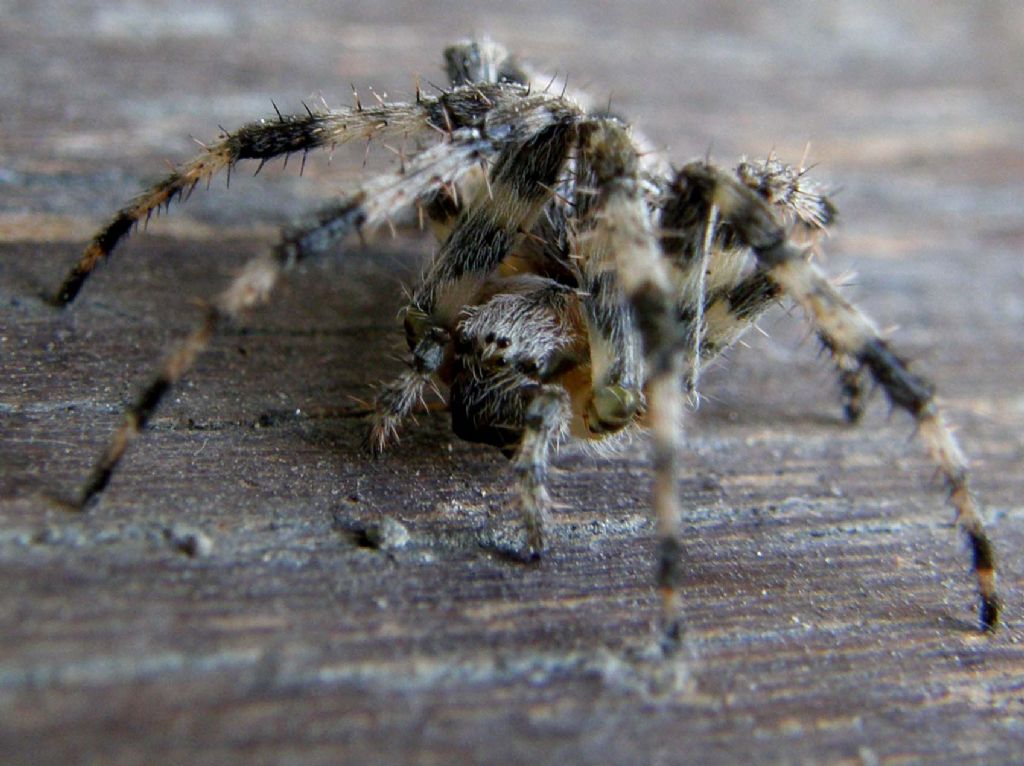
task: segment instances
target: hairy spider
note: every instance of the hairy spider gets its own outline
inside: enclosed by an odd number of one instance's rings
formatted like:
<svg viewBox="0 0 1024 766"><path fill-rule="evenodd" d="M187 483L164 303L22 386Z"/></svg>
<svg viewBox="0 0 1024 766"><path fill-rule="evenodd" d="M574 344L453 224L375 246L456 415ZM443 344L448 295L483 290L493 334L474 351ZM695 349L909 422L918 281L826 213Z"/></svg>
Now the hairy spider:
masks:
<svg viewBox="0 0 1024 766"><path fill-rule="evenodd" d="M359 139L368 141L437 134L403 159L399 171L376 176L295 226L286 227L274 249L254 259L206 306L199 326L171 353L134 403L74 503L84 509L107 485L128 444L224 323L266 300L283 272L302 259L322 254L349 234L386 223L429 220L439 236L440 246L403 312L409 354L406 372L380 388L366 443L376 453L387 446L433 382L447 389L453 428L458 437L497 446L509 456L520 488L526 558L541 555L550 500L545 486L552 452L564 436L599 443L640 425L650 429L653 446L654 496L659 542L657 581L662 597L667 646L677 641L680 511L675 482L686 393L696 397L700 369L736 341L764 310L785 296L800 306L839 368L847 418L858 418L867 377L883 388L892 404L908 411L946 483L958 523L969 543L980 595L981 629L994 629L1000 612L993 551L968 484L967 463L934 401L932 383L910 371L862 312L845 300L807 256L808 245L835 220L835 207L802 170L770 158L725 170L703 161L670 170L619 117L589 108L586 98L534 73L489 39L459 43L444 52L450 85L430 98L417 91L414 103L380 103L277 116L232 131L133 200L96 234L53 298L61 307L71 303L93 270L142 219L244 159L266 160Z"/></svg>

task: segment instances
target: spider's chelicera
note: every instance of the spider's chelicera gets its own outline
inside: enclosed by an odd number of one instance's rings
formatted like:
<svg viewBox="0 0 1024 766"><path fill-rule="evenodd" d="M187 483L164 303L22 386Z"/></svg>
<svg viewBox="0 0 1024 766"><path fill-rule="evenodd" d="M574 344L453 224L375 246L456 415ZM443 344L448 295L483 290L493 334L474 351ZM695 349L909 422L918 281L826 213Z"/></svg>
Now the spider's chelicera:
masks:
<svg viewBox="0 0 1024 766"><path fill-rule="evenodd" d="M868 377L880 386L894 405L908 411L947 485L958 523L969 543L980 595L980 627L993 630L1000 614L993 551L970 490L966 462L933 399L933 387L891 350L871 321L843 298L807 256L808 245L835 220L835 207L803 171L770 158L725 170L703 161L670 170L619 117L589 108L587 99L532 71L490 40L463 42L444 51L450 85L437 96L417 95L413 103L382 103L272 117L232 131L120 210L92 241L53 299L60 305L70 304L93 270L137 224L156 210L242 160L273 158L351 141L438 135L404 158L398 171L377 176L297 225L285 229L277 247L248 263L226 289L209 303L199 326L172 352L132 406L76 501L82 509L105 488L129 441L224 323L266 300L283 272L299 261L323 253L353 232L396 221L429 222L439 235L440 246L403 313L409 352L407 371L380 389L367 438L372 451L384 450L433 382L447 389L453 429L463 439L496 445L511 458L521 495L525 558L541 555L549 503L546 481L552 452L563 437L601 442L643 425L651 431L659 556L657 576L668 639L678 636L679 516L676 475L685 397L696 392L700 369L736 341L768 307L785 296L800 306L838 366L847 416L858 418Z"/></svg>

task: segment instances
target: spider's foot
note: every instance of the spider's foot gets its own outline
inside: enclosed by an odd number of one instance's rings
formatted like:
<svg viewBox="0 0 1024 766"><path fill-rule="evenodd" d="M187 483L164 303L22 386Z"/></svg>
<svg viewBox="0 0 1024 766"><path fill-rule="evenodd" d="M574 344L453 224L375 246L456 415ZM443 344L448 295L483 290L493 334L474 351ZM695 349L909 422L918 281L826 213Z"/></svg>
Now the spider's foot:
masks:
<svg viewBox="0 0 1024 766"><path fill-rule="evenodd" d="M531 524L527 526L526 535L526 544L522 552L523 561L527 563L540 561L545 549L542 526L538 524Z"/></svg>
<svg viewBox="0 0 1024 766"><path fill-rule="evenodd" d="M863 414L863 405L859 402L845 402L843 408L843 412L846 422L851 425L855 425L860 421Z"/></svg>
<svg viewBox="0 0 1024 766"><path fill-rule="evenodd" d="M371 413L369 427L364 437L363 447L372 457L379 457L388 449L399 442L399 428L404 418L377 406Z"/></svg>
<svg viewBox="0 0 1024 766"><path fill-rule="evenodd" d="M988 634L994 633L998 627L1001 610L1001 602L998 596L994 594L983 594L979 610L979 617L980 627L982 631Z"/></svg>
<svg viewBox="0 0 1024 766"><path fill-rule="evenodd" d="M668 620L662 627L659 648L663 657L667 660L673 658L679 653L683 646L684 631L683 618L679 615L675 615L672 619Z"/></svg>
<svg viewBox="0 0 1024 766"><path fill-rule="evenodd" d="M371 454L379 455L389 446L398 440L398 429L401 424L423 400L422 394L430 379L429 375L410 369L401 374L398 378L382 385L374 402L370 429L365 445Z"/></svg>
<svg viewBox="0 0 1024 766"><path fill-rule="evenodd" d="M644 643L627 647L605 671L605 680L638 692L652 702L666 701L691 694L696 690L693 672L694 655L691 648L686 647L680 622L676 621L671 625L664 626Z"/></svg>
<svg viewBox="0 0 1024 766"><path fill-rule="evenodd" d="M527 565L534 564L540 561L544 552L543 542L524 540L521 527L502 525L490 526L486 528L478 542L480 548L510 562Z"/></svg>
<svg viewBox="0 0 1024 766"><path fill-rule="evenodd" d="M52 308L60 310L66 308L68 304L68 301L63 299L61 293L52 293L46 290L39 290L37 296L42 302Z"/></svg>
<svg viewBox="0 0 1024 766"><path fill-rule="evenodd" d="M374 413L372 423L363 440L363 449L374 457L379 457L392 445L398 440L398 433L396 423L392 420L378 413Z"/></svg>
<svg viewBox="0 0 1024 766"><path fill-rule="evenodd" d="M84 512L87 508L80 498L72 498L56 490L49 488L39 488L31 492L32 496L40 499L51 507L63 512L78 514Z"/></svg>
<svg viewBox="0 0 1024 766"><path fill-rule="evenodd" d="M60 286L55 293L43 293L41 297L51 306L58 309L64 309L75 300L91 270L85 271L75 267Z"/></svg>
<svg viewBox="0 0 1024 766"><path fill-rule="evenodd" d="M512 554L512 558L518 563L528 565L537 564L543 559L543 551L527 546L517 550Z"/></svg>
<svg viewBox="0 0 1024 766"><path fill-rule="evenodd" d="M994 632L998 625L1001 609L1001 601L998 594L995 556L992 544L981 525L980 520L976 518L966 530L966 536L971 549L973 569L977 582L980 597L979 612L979 626L982 632L990 634ZM954 500L961 499L967 495L964 489L953 491ZM963 513L958 505L962 523ZM968 509L973 510L973 506L967 506Z"/></svg>

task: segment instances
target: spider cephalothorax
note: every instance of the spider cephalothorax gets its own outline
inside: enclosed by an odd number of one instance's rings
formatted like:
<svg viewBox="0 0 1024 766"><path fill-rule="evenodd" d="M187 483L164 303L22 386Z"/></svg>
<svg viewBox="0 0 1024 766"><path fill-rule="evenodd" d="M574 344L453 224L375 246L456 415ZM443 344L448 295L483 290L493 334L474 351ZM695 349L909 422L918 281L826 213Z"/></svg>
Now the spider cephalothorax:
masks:
<svg viewBox="0 0 1024 766"><path fill-rule="evenodd" d="M862 406L862 380L870 375L893 403L909 412L947 484L958 521L970 544L981 597L980 621L984 630L995 628L999 612L993 552L968 485L967 464L934 402L931 383L909 370L860 311L845 300L806 255L807 244L834 221L835 207L802 170L771 158L725 171L704 160L670 172L620 118L588 110L586 99L536 75L491 41L468 41L445 50L450 87L432 98L417 93L415 101L284 115L253 123L227 135L127 205L98 233L57 292L55 303L70 304L94 268L139 221L213 175L247 158L261 161L350 141L439 133L440 140L405 157L398 171L377 176L283 233L276 248L250 262L226 289L209 303L199 327L172 353L134 404L76 502L82 509L104 489L128 443L224 322L267 299L282 272L298 261L324 252L355 231L395 222L430 221L440 246L403 312L409 352L407 371L379 389L367 442L377 452L388 446L431 384L446 388L456 434L500 447L511 459L521 489L525 557L541 555L549 500L545 482L551 453L563 437L601 442L642 424L650 430L654 457L654 504L660 540L658 583L664 598L665 630L674 643L679 550L676 472L684 398L697 392L700 369L727 348L772 304L785 296L803 308L812 327L839 367L848 417L856 418Z"/></svg>

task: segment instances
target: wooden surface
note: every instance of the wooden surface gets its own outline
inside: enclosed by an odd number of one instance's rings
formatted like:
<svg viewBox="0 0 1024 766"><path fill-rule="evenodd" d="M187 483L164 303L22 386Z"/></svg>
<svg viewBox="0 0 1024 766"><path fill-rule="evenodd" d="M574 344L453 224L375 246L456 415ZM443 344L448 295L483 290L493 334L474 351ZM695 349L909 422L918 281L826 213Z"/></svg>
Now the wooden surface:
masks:
<svg viewBox="0 0 1024 766"><path fill-rule="evenodd" d="M635 3L588 8L483 2L464 12L442 3L222 3L210 4L0 2L0 762L130 764L550 763L1013 764L1024 751L1024 653L1021 649L1024 265L1024 100L1024 12L1018 2ZM88 516L72 517L41 500L41 489L69 492L81 483L128 401L165 348L196 321L192 298L210 296L243 261L272 244L276 227L352 180L361 159L343 155L247 180L241 172L133 237L64 314L42 304L95 228L124 201L218 130L323 95L330 104L348 103L350 81L400 98L412 92L414 74L437 80L440 46L470 31L486 31L632 115L677 163L708 151L725 161L770 150L798 162L809 139L817 175L837 189L844 223L828 244L830 271L857 270L850 292L936 382L969 455L1001 562L1007 624L990 640L974 633L975 598L966 555L909 422L877 397L861 428L842 425L832 375L795 316L773 313L760 335L707 375L679 480L686 507L687 692L652 699L625 658L650 639L655 610L648 454L642 440L608 461L566 454L553 481L552 553L537 567L516 565L491 550L517 523L507 464L497 453L453 439L444 413L427 414L388 457L370 462L359 450L364 424L329 409L371 396L369 385L397 370L399 286L415 278L428 242L387 239L304 268L247 325L220 338L129 454L104 499ZM384 527L383 546L366 542L389 519L410 535Z"/></svg>

